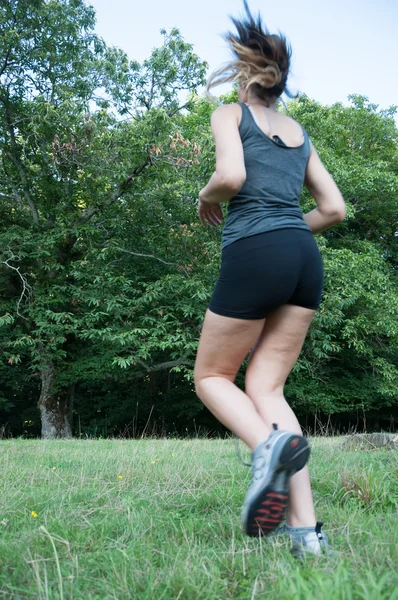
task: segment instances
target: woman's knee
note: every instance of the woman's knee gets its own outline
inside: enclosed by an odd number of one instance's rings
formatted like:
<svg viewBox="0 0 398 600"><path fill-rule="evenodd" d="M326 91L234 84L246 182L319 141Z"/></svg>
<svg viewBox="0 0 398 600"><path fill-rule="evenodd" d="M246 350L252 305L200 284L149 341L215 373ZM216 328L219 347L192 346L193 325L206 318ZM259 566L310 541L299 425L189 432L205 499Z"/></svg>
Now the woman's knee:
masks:
<svg viewBox="0 0 398 600"><path fill-rule="evenodd" d="M254 401L256 401L256 399L265 401L282 397L283 399L284 382L276 380L271 374L267 377L262 369L260 373L258 369L251 368L249 363L245 377L245 390L247 395Z"/></svg>
<svg viewBox="0 0 398 600"><path fill-rule="evenodd" d="M200 372L200 371L195 364L194 373L194 383L195 391L198 397L200 398L201 384L204 378L203 373Z"/></svg>
<svg viewBox="0 0 398 600"><path fill-rule="evenodd" d="M214 378L214 374L206 372L205 370L195 367L194 372L194 379L195 393L201 400L208 389L211 379Z"/></svg>

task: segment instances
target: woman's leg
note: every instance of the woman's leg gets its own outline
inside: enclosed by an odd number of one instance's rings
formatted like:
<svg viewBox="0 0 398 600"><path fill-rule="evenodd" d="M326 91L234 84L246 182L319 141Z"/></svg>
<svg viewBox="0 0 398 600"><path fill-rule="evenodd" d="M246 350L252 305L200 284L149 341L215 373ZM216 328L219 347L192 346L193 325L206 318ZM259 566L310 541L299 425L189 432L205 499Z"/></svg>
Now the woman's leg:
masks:
<svg viewBox="0 0 398 600"><path fill-rule="evenodd" d="M251 355L246 375L246 393L252 400L266 425L271 428L273 423L277 423L280 429L302 434L300 426L294 413L285 400L283 392L285 382L299 355L309 326L316 311L293 305L284 305L269 316L266 321L263 330ZM316 522L309 475L307 466L290 479L290 495L287 516L288 524L295 527L315 526Z"/></svg>
<svg viewBox="0 0 398 600"><path fill-rule="evenodd" d="M195 365L195 385L197 395L220 422L237 435L252 449L256 447L269 436L272 427L266 425L251 399L233 383L240 367L246 356L256 343L264 326L264 319L256 320L244 320L220 316L208 310L204 322Z"/></svg>

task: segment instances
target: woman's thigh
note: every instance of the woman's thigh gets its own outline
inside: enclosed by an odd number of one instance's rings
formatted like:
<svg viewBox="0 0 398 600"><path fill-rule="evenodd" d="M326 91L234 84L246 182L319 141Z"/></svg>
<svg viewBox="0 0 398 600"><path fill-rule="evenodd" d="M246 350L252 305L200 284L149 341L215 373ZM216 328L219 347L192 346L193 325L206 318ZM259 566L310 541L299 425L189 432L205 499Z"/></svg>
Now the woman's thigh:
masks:
<svg viewBox="0 0 398 600"><path fill-rule="evenodd" d="M195 380L197 381L205 377L225 377L231 381L235 380L236 375L242 363L257 341L264 326L265 319L253 320L230 318L216 314L208 310L206 314L202 330L195 366Z"/></svg>
<svg viewBox="0 0 398 600"><path fill-rule="evenodd" d="M288 376L297 360L304 342L310 323L316 311L298 306L289 304L281 307L269 315L250 358L246 374L246 393L254 400L260 397L269 395L273 393L283 394L283 387Z"/></svg>

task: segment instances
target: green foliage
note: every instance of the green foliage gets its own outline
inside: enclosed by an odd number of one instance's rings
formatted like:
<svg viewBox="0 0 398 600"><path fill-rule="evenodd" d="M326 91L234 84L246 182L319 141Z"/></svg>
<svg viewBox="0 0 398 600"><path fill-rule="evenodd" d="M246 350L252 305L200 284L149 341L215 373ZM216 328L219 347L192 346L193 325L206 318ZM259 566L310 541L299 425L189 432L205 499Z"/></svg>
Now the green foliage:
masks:
<svg viewBox="0 0 398 600"><path fill-rule="evenodd" d="M398 133L393 117L396 108L380 111L365 98L352 96L352 107L344 107L340 104L324 107L305 97L289 104L289 114L300 121L309 132L316 147L341 189L348 207L348 216L344 223L318 237L325 265L325 289L322 306L314 321L301 358L289 381L288 392L301 412L321 410L326 413L353 411L359 407L374 414L396 403L398 378L398 303L397 284L398 250L397 238L398 228ZM303 206L305 211L311 208L312 202L304 191ZM303 371L307 368L311 379L307 388L303 380Z"/></svg>
<svg viewBox="0 0 398 600"><path fill-rule="evenodd" d="M398 266L398 132L394 118L397 111L396 106L386 110L379 110L364 97L350 96L352 107L343 107L340 103L329 107L322 106L304 96L298 101L289 103L289 114L298 120L308 131L322 159L333 175L341 190L348 205L348 217L344 225L325 234L328 239L332 238L343 247L355 244L356 240L370 240L383 250L383 257L392 264L395 270Z"/></svg>
<svg viewBox="0 0 398 600"><path fill-rule="evenodd" d="M199 147L180 135L180 91L191 93L204 82L205 64L193 54L191 45L185 42L176 29L164 34L164 44L142 65L129 61L122 51L108 47L93 33L94 11L80 0L67 2L5 3L0 14L2 30L15 25L18 35L10 35L2 41L0 60L2 71L0 91L1 151L0 183L2 227L0 233L1 263L0 336L2 352L2 378L16 364L28 366L33 377L42 377L49 368L57 373L52 383L52 393L60 393L70 385L100 378L124 379L127 366L133 379L152 369L155 364L188 362L181 357L194 353L194 334L184 329L185 320L191 319L197 331L200 311L190 301L198 294L188 276L194 257L180 252L179 230L186 238L186 248L195 246L182 229L194 219L196 194L190 174L186 185L188 167L198 161ZM177 313L168 305L179 287L182 291ZM192 94L187 105L194 105Z"/></svg>
<svg viewBox="0 0 398 600"><path fill-rule="evenodd" d="M193 417L213 427L196 398L192 386L192 368L203 315L218 273L220 232L201 227L196 217L196 195L214 169L214 145L208 124L215 105L194 93L204 81L206 67L176 29L163 33L164 41L143 64L130 60L120 49L110 48L94 32L95 12L81 0L4 1L0 11L0 94L0 380L2 387L0 419L15 424L30 423L37 432L38 413L34 411L39 388L51 370L51 393L61 396L75 389L75 410L83 420L82 427L123 428L123 414L129 423L139 402L141 416L137 428L143 427L152 407L160 423L183 429ZM303 416L318 410L328 413L361 410L388 412L396 399L398 351L397 318L397 241L398 189L397 130L393 117L395 109L382 110L356 95L348 108L338 104L327 108L305 97L290 103L287 111L307 128L318 150L343 192L348 206L347 221L317 238L325 261L326 273L324 301L286 389L290 400ZM304 191L303 208L307 211L314 203ZM235 90L219 102L236 101ZM102 412L98 415L90 408L93 402Z"/></svg>

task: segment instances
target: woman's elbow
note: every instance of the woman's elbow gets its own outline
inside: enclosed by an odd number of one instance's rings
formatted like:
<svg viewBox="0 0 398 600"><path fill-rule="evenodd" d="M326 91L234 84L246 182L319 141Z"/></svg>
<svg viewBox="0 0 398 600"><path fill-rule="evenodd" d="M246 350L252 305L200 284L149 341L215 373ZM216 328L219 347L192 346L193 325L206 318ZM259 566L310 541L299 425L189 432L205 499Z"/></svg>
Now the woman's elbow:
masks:
<svg viewBox="0 0 398 600"><path fill-rule="evenodd" d="M343 198L340 194L336 197L330 196L329 197L315 198L317 202L319 212L320 212L326 217L336 223L344 221L346 214L346 206Z"/></svg>
<svg viewBox="0 0 398 600"><path fill-rule="evenodd" d="M242 172L238 173L230 173L221 175L223 186L231 193L235 194L239 192L243 186L246 180L246 172Z"/></svg>
<svg viewBox="0 0 398 600"><path fill-rule="evenodd" d="M343 199L341 197L341 201L338 207L336 207L336 213L335 211L336 218L338 221L339 222L345 221L344 220L346 216L346 205Z"/></svg>

